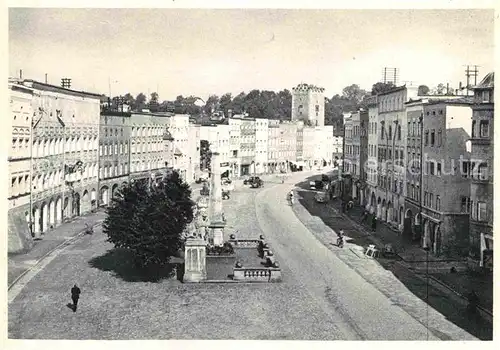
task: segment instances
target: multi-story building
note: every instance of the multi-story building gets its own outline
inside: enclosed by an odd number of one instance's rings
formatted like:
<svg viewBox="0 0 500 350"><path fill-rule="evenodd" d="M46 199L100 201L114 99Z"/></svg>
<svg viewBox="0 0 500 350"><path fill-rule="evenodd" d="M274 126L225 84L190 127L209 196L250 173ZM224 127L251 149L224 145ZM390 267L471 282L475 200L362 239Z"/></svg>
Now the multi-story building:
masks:
<svg viewBox="0 0 500 350"><path fill-rule="evenodd" d="M296 142L297 148L296 154L297 160L297 166L304 166L304 126L305 128L303 121L299 121L298 123L297 121L297 134L296 138L297 138Z"/></svg>
<svg viewBox="0 0 500 350"><path fill-rule="evenodd" d="M343 136L338 136L334 134L332 136L332 157L334 161L337 161L342 158L343 154L342 152L343 142Z"/></svg>
<svg viewBox="0 0 500 350"><path fill-rule="evenodd" d="M311 170L315 164L316 156L316 132L315 128L307 126L303 126L303 149L302 153L303 161L307 169Z"/></svg>
<svg viewBox="0 0 500 350"><path fill-rule="evenodd" d="M31 248L33 243L29 224L31 218L30 214L31 210L30 205L31 185L31 153L32 149L31 134L31 127L33 112L31 103L33 95L33 89L27 87L15 81L10 81L9 86L10 110L11 114L9 119L12 123L10 130L12 143L8 153L9 188L8 197L8 252L10 253L23 251Z"/></svg>
<svg viewBox="0 0 500 350"><path fill-rule="evenodd" d="M255 167L256 173L260 174L267 173L268 169L268 131L269 119L256 119L255 124L256 131L255 142Z"/></svg>
<svg viewBox="0 0 500 350"><path fill-rule="evenodd" d="M256 132L256 124L255 118L244 117L241 119L240 144L240 176L248 175L255 172L255 154Z"/></svg>
<svg viewBox="0 0 500 350"><path fill-rule="evenodd" d="M368 146L368 136L369 114L368 110L359 110L359 125L360 123L359 132L359 160L360 158L359 170L360 172L359 181L356 185L359 196L359 204L364 207L366 207L369 201L370 196L370 192L367 184L367 180Z"/></svg>
<svg viewBox="0 0 500 350"><path fill-rule="evenodd" d="M38 238L44 233L62 223L65 219L84 214L97 207L98 169L98 140L100 116L100 95L72 90L30 80L24 80L23 85L33 88L33 97L32 106L34 111L32 129L32 174L31 219L34 237Z"/></svg>
<svg viewBox="0 0 500 350"><path fill-rule="evenodd" d="M130 153L129 144L131 133L130 119L131 113L123 112L119 112L107 110L101 113L100 123L99 142L99 206L106 206L110 204L113 196L112 194L116 194L117 189L129 182L130 168Z"/></svg>
<svg viewBox="0 0 500 350"><path fill-rule="evenodd" d="M297 123L288 121L280 121L279 127L280 129L280 137L278 143L278 164L280 165L280 169L289 172L290 170L291 162L296 162L296 155L297 147L296 143L297 139Z"/></svg>
<svg viewBox="0 0 500 350"><path fill-rule="evenodd" d="M230 160L229 160L232 176L239 177L240 171L240 156L241 150L240 146L241 140L241 118L234 118L230 117L228 120L228 124L230 127Z"/></svg>
<svg viewBox="0 0 500 350"><path fill-rule="evenodd" d="M423 177L421 170L422 152L423 143L422 131L423 111L426 100L419 99L406 102L406 121L407 125L406 132L407 143L406 156L406 174L405 211L403 221L403 236L409 241L420 241L422 236L422 217L421 219L422 203L421 192Z"/></svg>
<svg viewBox="0 0 500 350"><path fill-rule="evenodd" d="M378 141L378 182L377 217L381 220L388 223L398 230L402 230L405 204L404 193L405 189L403 185L406 181L405 155L406 151L406 138L402 137L405 133L406 119L405 102L418 95L418 88L413 86L402 86L389 90L378 95L377 100L380 131Z"/></svg>
<svg viewBox="0 0 500 350"><path fill-rule="evenodd" d="M325 111L324 110L325 103L324 96L324 88L318 87L312 85L301 83L292 89L292 109L291 120L294 121L303 120L305 125L316 126L324 126Z"/></svg>
<svg viewBox="0 0 500 350"><path fill-rule="evenodd" d="M268 125L268 172L275 173L280 171L280 165L281 160L279 158L280 141L281 133L279 120L269 120Z"/></svg>
<svg viewBox="0 0 500 350"><path fill-rule="evenodd" d="M360 110L352 113L350 118L349 125L350 134L348 147L349 161L350 164L349 167L353 182L351 197L356 203L360 203L360 190L361 168L360 149L361 145L360 132Z"/></svg>
<svg viewBox="0 0 500 350"><path fill-rule="evenodd" d="M201 125L197 124L190 123L188 129L188 161L187 182L191 183L195 181L197 177L199 177L201 169L200 168L200 152L201 130Z"/></svg>
<svg viewBox="0 0 500 350"><path fill-rule="evenodd" d="M131 129L130 140L130 180L143 179L157 179L163 177L167 169L180 169L176 159L184 155L175 144L175 139L170 130L171 114L142 112L133 112L130 117L130 125ZM114 189L110 194L114 196Z"/></svg>
<svg viewBox="0 0 500 350"><path fill-rule="evenodd" d="M470 222L470 256L474 259L479 261L481 266L492 268L493 234L493 219L494 215L493 206L493 186L494 140L493 136L494 126L494 73L489 73L474 89L474 100L472 122L471 149L472 173L470 192L471 213Z"/></svg>
<svg viewBox="0 0 500 350"><path fill-rule="evenodd" d="M189 115L185 114L176 114L170 116L169 132L174 139L175 148L174 159L174 163L173 165L174 169L178 171L182 179L186 181L188 180L187 176L190 165L189 154ZM192 165L192 158L191 163Z"/></svg>
<svg viewBox="0 0 500 350"><path fill-rule="evenodd" d="M423 120L424 140L423 149L424 155L422 164L424 168L422 180L423 201L421 214L423 221L424 235L422 239L422 246L430 245L431 251L435 254L445 253L448 255L459 252L468 246L468 236L469 216L465 208L460 207L462 198L469 198L470 186L466 173L462 173L461 169L469 163L469 153L467 149L467 145L471 132L471 123L472 111L470 107L470 100L463 99L441 101L437 100L430 100L423 106Z"/></svg>

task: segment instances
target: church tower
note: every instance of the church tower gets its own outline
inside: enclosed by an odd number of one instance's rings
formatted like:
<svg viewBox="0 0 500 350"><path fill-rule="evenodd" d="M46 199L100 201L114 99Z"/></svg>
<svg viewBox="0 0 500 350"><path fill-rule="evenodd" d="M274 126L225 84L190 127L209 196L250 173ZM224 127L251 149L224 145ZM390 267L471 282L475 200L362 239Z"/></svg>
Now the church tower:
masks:
<svg viewBox="0 0 500 350"><path fill-rule="evenodd" d="M314 86L309 84L301 83L292 89L292 112L291 119L292 121L301 120L306 124L308 123L312 126L324 126L325 115L324 88Z"/></svg>

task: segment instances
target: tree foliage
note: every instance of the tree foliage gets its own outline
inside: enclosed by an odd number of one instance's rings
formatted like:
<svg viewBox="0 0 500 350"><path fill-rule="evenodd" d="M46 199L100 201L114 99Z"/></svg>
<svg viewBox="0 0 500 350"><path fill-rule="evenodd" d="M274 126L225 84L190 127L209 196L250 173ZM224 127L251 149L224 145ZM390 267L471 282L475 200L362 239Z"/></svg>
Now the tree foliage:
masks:
<svg viewBox="0 0 500 350"><path fill-rule="evenodd" d="M429 94L430 90L428 86L424 85L420 85L419 87L418 85L418 96L424 96Z"/></svg>
<svg viewBox="0 0 500 350"><path fill-rule="evenodd" d="M395 87L395 85L391 82L386 83L380 82L378 82L374 84L373 83L371 93L372 95L376 95L387 91Z"/></svg>
<svg viewBox="0 0 500 350"><path fill-rule="evenodd" d="M136 264L141 267L156 266L163 266L169 263L170 257L176 255L183 243L182 235L188 225L193 219L193 207L195 203L191 199L191 189L181 178L176 171L151 188L148 180L136 181L125 186L119 190L111 205L107 209L107 216L103 224L103 231L108 237L108 241L114 244L115 248L125 248L134 254Z"/></svg>

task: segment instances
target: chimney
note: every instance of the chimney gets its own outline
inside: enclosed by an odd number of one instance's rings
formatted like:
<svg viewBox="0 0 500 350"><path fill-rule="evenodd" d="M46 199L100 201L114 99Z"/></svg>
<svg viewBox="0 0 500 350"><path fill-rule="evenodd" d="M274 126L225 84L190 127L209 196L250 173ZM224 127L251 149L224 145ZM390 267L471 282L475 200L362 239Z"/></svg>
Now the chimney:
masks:
<svg viewBox="0 0 500 350"><path fill-rule="evenodd" d="M24 79L22 77L22 69L20 69L19 74L20 80Z"/></svg>
<svg viewBox="0 0 500 350"><path fill-rule="evenodd" d="M49 74L45 73L45 84L48 84L48 75Z"/></svg>

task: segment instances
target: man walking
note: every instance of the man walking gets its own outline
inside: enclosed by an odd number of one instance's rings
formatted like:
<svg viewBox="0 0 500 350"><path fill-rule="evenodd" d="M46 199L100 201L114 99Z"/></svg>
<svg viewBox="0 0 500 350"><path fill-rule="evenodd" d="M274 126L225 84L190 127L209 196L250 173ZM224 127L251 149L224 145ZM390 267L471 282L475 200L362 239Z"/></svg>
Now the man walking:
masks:
<svg viewBox="0 0 500 350"><path fill-rule="evenodd" d="M76 312L79 298L81 291L79 287L75 284L71 289L71 295L73 303L73 312Z"/></svg>

